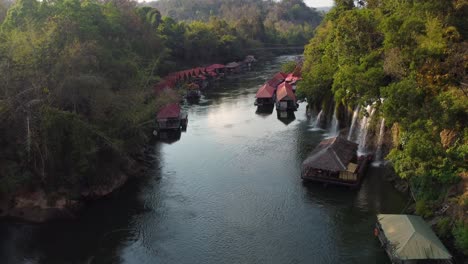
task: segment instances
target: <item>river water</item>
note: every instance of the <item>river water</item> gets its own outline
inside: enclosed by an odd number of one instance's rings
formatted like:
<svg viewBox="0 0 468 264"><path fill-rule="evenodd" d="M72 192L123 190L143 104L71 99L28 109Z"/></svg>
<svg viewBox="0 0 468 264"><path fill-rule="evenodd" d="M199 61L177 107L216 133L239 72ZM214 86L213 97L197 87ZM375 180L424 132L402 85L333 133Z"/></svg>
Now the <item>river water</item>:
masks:
<svg viewBox="0 0 468 264"><path fill-rule="evenodd" d="M148 176L131 182L121 190L107 198L92 204L75 220L61 220L39 225L8 221L0 222L0 264L32 263L51 264L74 263L293 263L390 263L373 234L376 213L400 213L407 200L381 178L386 171L381 168L371 168L361 188L357 190L314 184L303 184L300 178L300 165L310 151L326 136L326 132L311 129L311 121L305 115L305 104L301 104L294 117L280 121L276 113L257 113L253 103L256 90L279 69L281 62L292 59L292 56L282 56L257 66L255 70L225 81L216 88L208 89L199 103L186 106L189 116L188 130L177 140L155 143L155 167Z"/></svg>

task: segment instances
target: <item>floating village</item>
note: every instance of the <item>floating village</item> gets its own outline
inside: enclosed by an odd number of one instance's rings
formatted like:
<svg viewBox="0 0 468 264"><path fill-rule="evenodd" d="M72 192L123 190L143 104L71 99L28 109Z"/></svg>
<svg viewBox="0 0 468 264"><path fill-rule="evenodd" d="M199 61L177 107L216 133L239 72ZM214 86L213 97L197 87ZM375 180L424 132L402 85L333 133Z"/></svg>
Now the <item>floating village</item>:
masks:
<svg viewBox="0 0 468 264"><path fill-rule="evenodd" d="M382 155L383 138L385 131L385 120L381 119L375 151L370 151L367 140L370 123L374 115L374 106L367 106L365 110L366 114L360 117L360 106L354 109L349 130L346 136L340 134L340 130L336 107L331 116L326 114L323 109L314 115L308 111L312 129L316 131L321 130L328 124L328 136L323 140L311 151L303 162L300 176L304 183L315 182L325 186L332 185L343 186L354 189L360 187L369 166L383 166ZM373 232L392 262L396 264L429 263L453 263L452 256L429 226L421 217L413 215L403 215L379 214ZM247 56L242 62L232 62L225 65L217 64L175 72L170 74L154 87L156 93L169 92L177 92L181 103L184 99L189 102L197 101L202 95L203 90L232 75L239 74L249 69L256 60L253 56ZM297 84L301 81L302 64L299 58L295 70L289 73L277 72L256 91L254 104L257 108L257 113L262 112L270 114L276 108L278 119L286 124L294 120L294 112L298 109L300 101L296 97ZM182 109L180 103L171 103L162 107L156 117L156 128L153 134L164 140L178 139L187 128L188 122L188 115Z"/></svg>

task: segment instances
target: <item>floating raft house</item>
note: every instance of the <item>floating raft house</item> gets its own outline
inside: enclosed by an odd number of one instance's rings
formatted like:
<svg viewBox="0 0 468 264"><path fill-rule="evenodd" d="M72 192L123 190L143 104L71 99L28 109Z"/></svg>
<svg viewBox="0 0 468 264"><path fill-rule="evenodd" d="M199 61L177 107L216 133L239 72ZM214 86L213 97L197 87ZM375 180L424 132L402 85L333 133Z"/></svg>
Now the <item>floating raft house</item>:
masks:
<svg viewBox="0 0 468 264"><path fill-rule="evenodd" d="M357 154L358 144L352 142L340 137L333 137L322 141L310 154L308 158L302 163L302 179L306 181L314 181L339 185L354 187L359 185L365 173L368 162L367 156L358 159Z"/></svg>
<svg viewBox="0 0 468 264"><path fill-rule="evenodd" d="M185 129L188 123L187 114L182 112L179 104L174 103L167 105L160 110L157 114L157 128L159 131L164 130L174 130Z"/></svg>
<svg viewBox="0 0 468 264"><path fill-rule="evenodd" d="M379 239L393 263L398 264L429 263L452 263L452 256L445 247L429 226L420 216L410 215L384 214L377 215L377 223L374 232Z"/></svg>

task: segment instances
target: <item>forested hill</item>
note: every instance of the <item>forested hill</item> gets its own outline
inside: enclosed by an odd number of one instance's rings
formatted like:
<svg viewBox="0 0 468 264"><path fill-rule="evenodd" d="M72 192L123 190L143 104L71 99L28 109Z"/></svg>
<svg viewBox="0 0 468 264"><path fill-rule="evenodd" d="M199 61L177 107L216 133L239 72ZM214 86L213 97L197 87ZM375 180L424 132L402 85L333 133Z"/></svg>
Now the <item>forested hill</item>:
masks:
<svg viewBox="0 0 468 264"><path fill-rule="evenodd" d="M143 4L157 8L163 16L168 16L179 21L209 21L211 17L216 17L236 26L241 31L257 33L261 31L261 39L276 42L278 42L279 36L282 43L299 44L305 44L312 37L314 28L321 22L322 14L316 10L307 6L302 0L283 0L279 1L249 0L160 0Z"/></svg>
<svg viewBox="0 0 468 264"><path fill-rule="evenodd" d="M323 107L324 102L334 101L338 109L363 109L372 105L375 110L374 117L384 118L386 127L391 128L391 150L386 159L391 162L397 174L409 182L416 201L416 212L426 217L434 216L443 204L450 206L451 216L440 217L437 231L441 237L448 237L453 234L458 248L468 254L468 220L465 212L468 208L468 192L457 193L453 191L463 180L468 180L468 80L467 76L468 42L467 20L468 2L452 0L377 0L359 1L360 5L355 7L353 0L336 0L336 6L327 15L306 48L303 75L304 80L298 89L317 110ZM365 110L361 115L370 115Z"/></svg>

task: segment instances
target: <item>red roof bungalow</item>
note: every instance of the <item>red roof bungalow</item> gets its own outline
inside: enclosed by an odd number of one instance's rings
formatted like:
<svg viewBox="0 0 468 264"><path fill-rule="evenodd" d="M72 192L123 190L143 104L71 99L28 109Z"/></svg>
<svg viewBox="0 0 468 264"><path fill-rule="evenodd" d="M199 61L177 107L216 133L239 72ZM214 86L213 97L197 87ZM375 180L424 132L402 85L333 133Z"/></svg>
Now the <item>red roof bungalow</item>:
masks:
<svg viewBox="0 0 468 264"><path fill-rule="evenodd" d="M206 68L206 72L212 76L213 77L214 77L219 74L224 72L225 68L225 65L219 64L215 64L211 65ZM214 72L217 75L213 75Z"/></svg>
<svg viewBox="0 0 468 264"><path fill-rule="evenodd" d="M219 64L215 64L208 66L206 69L207 71L211 71L220 69L224 69L225 67L225 65Z"/></svg>
<svg viewBox="0 0 468 264"><path fill-rule="evenodd" d="M178 130L187 126L187 114L182 112L179 104L173 103L174 104L169 104L163 107L157 114L157 131L166 130Z"/></svg>
<svg viewBox="0 0 468 264"><path fill-rule="evenodd" d="M279 111L296 111L298 106L296 102L297 100L295 95L290 84L284 82L279 85L277 90L276 93L276 109Z"/></svg>
<svg viewBox="0 0 468 264"><path fill-rule="evenodd" d="M274 104L275 96L275 91L276 89L268 84L265 84L257 91L255 105L258 106L272 105Z"/></svg>
<svg viewBox="0 0 468 264"><path fill-rule="evenodd" d="M273 79L275 79L279 81L283 82L287 76L287 74L282 72L280 72L276 73L273 77Z"/></svg>

